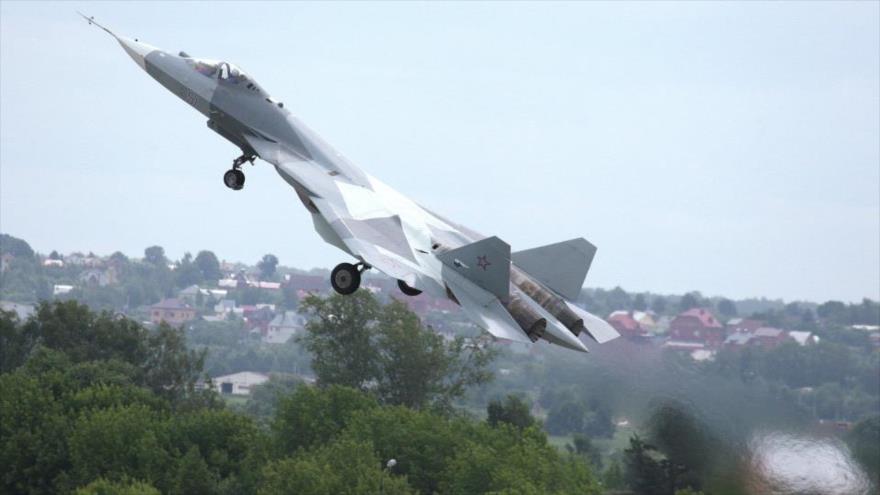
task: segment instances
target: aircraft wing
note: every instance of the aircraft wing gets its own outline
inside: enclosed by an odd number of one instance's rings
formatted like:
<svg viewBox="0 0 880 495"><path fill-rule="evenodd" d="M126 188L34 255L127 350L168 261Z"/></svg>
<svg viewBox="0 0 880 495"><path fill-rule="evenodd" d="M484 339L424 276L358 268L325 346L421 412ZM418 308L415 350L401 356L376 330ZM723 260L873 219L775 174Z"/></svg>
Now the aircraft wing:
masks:
<svg viewBox="0 0 880 495"><path fill-rule="evenodd" d="M312 214L316 231L328 242L342 249L388 275L413 286L420 270L411 245L404 231L400 217L393 212L386 209L374 191L333 171L329 171L295 153L289 152L278 144L260 137L246 136L248 143L261 158L273 164L280 175L293 186L302 201Z"/></svg>
<svg viewBox="0 0 880 495"><path fill-rule="evenodd" d="M522 343L531 343L530 339L517 323L495 295L471 282L461 274L450 271L444 275L445 282L466 314L476 323L495 337Z"/></svg>

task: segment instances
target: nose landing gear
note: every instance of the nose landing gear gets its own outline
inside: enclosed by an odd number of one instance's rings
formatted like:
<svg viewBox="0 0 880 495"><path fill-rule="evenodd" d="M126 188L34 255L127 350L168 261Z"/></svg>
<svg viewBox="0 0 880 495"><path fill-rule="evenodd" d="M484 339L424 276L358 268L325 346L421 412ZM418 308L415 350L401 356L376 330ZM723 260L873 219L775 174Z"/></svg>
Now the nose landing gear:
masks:
<svg viewBox="0 0 880 495"><path fill-rule="evenodd" d="M229 188L233 190L239 190L243 188L245 181L245 175L240 169L245 162L253 163L256 157L245 153L240 156L233 161L232 168L224 173L223 180L224 184Z"/></svg>
<svg viewBox="0 0 880 495"><path fill-rule="evenodd" d="M336 292L342 295L349 295L355 292L359 287L361 280L361 273L371 267L362 262L356 264L342 263L336 266L331 273L331 285Z"/></svg>

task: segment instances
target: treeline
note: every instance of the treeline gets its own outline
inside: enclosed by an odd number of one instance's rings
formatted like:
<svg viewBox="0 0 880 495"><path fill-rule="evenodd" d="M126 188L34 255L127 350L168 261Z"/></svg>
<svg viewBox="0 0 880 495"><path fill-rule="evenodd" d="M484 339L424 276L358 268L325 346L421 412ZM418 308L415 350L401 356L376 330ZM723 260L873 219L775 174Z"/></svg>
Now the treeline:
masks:
<svg viewBox="0 0 880 495"><path fill-rule="evenodd" d="M702 307L713 309L722 321L735 317L753 317L773 326L790 329L814 330L829 326L880 325L880 303L867 299L859 303L846 303L832 300L817 304L805 302L785 302L781 300L753 299L734 300L722 297L706 297L696 290L680 295L627 292L618 286L609 290L597 288L582 290L581 301L592 313L605 316L616 310L653 311L659 315L672 316L691 308ZM142 260L130 259L119 251L108 257L119 277L118 285L99 287L80 286L66 297L88 303L92 308L120 310L154 303L165 297L171 297L179 290L194 284L214 285L222 275L217 257L211 250L201 250L194 256L187 252L180 260L169 260L161 246L146 247ZM82 285L77 278L84 268L79 266L44 267L37 262L36 254L26 241L0 233L0 254L11 254L13 258L7 270L0 274L0 298L20 302L35 302L52 298L52 284ZM296 309L297 300L295 292L282 291L272 294L252 287L233 291L230 296L243 305L269 301L287 309ZM267 254L255 263L256 273L261 280L277 281L284 269L275 255ZM47 257L59 259L64 257L53 251Z"/></svg>
<svg viewBox="0 0 880 495"><path fill-rule="evenodd" d="M601 493L600 487L584 457L560 453L536 424L505 420L516 415L496 410L491 422L472 420L447 406L471 385L490 379L486 366L493 353L479 342L446 341L424 328L398 304L380 306L368 297L336 297L309 300L308 308L316 315L305 344L311 350L320 382L317 387L275 379L256 390L248 415L228 409L210 388L202 388L204 355L186 348L182 331L162 325L153 330L109 313L95 313L75 302L43 303L31 319L21 322L11 313L0 313L0 418L0 461L4 465L0 493L259 493L263 494L410 493ZM351 355L352 350L364 350L365 358ZM421 383L426 385L410 392L409 385ZM349 347L342 352L333 342Z"/></svg>
<svg viewBox="0 0 880 495"><path fill-rule="evenodd" d="M26 241L0 233L0 255L10 254L9 264L0 275L0 299L26 303L53 299L53 285L73 285L75 289L59 298L79 300L96 309L124 311L155 303L164 298L173 297L177 291L195 284L214 286L223 275L218 257L211 250L201 250L194 256L188 252L179 260L168 259L162 246L147 246L142 259L133 259L118 251L108 257L101 270L112 270L115 278L113 284L92 286L78 278L91 267L68 263L58 266L44 266L37 255ZM259 302L273 302L288 308L296 307L295 295L284 292L271 296L258 289L244 289L233 294L243 305ZM258 276L263 280L279 280L279 258L268 253L256 262ZM64 261L64 257L54 251L45 258Z"/></svg>
<svg viewBox="0 0 880 495"><path fill-rule="evenodd" d="M846 303L838 301L827 301L821 304L802 302L792 302L786 303L782 300L748 299L736 301L722 297L706 297L696 290L680 295L666 295L647 293L630 293L619 287L608 290L596 288L583 289L581 296L581 302L594 313L605 316L616 310L635 311L652 311L659 315L672 316L692 308L710 308L723 321L736 317L752 318L764 321L767 325L790 329L814 330L821 327L820 323L839 326L860 325L880 325L880 303L869 299L864 299L859 303Z"/></svg>

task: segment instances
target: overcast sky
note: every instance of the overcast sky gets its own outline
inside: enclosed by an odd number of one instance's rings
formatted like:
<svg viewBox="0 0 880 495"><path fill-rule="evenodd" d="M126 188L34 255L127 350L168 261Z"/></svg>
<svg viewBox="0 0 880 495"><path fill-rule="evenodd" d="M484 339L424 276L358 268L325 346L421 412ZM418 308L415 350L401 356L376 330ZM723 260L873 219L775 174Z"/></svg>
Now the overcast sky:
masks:
<svg viewBox="0 0 880 495"><path fill-rule="evenodd" d="M239 151L205 126L205 118L172 95L136 66L107 34L87 25L73 12L80 9L119 32L171 51L235 62L357 165L416 200L476 230L503 238L517 250L582 236L600 247L586 285L670 293L699 290L708 295L820 300L880 298L880 18L877 2L742 2L510 4L433 3L247 4L228 3L4 3L0 14L0 230L25 239L39 252L80 250L141 256L146 245L160 244L172 258L208 247L225 259L253 262L269 251L296 268L331 267L348 256L320 241L296 195L265 162L248 168L246 189L232 193L220 178Z"/></svg>

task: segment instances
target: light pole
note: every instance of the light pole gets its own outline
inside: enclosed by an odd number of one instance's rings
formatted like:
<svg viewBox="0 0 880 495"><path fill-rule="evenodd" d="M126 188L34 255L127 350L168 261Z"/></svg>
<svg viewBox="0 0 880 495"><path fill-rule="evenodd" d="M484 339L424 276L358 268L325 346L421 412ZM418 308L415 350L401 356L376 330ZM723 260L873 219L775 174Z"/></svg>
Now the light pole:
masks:
<svg viewBox="0 0 880 495"><path fill-rule="evenodd" d="M384 494L384 475L386 471L390 473L391 469L396 466L397 462L396 459L393 458L388 460L383 470L382 475L380 479L380 494Z"/></svg>

